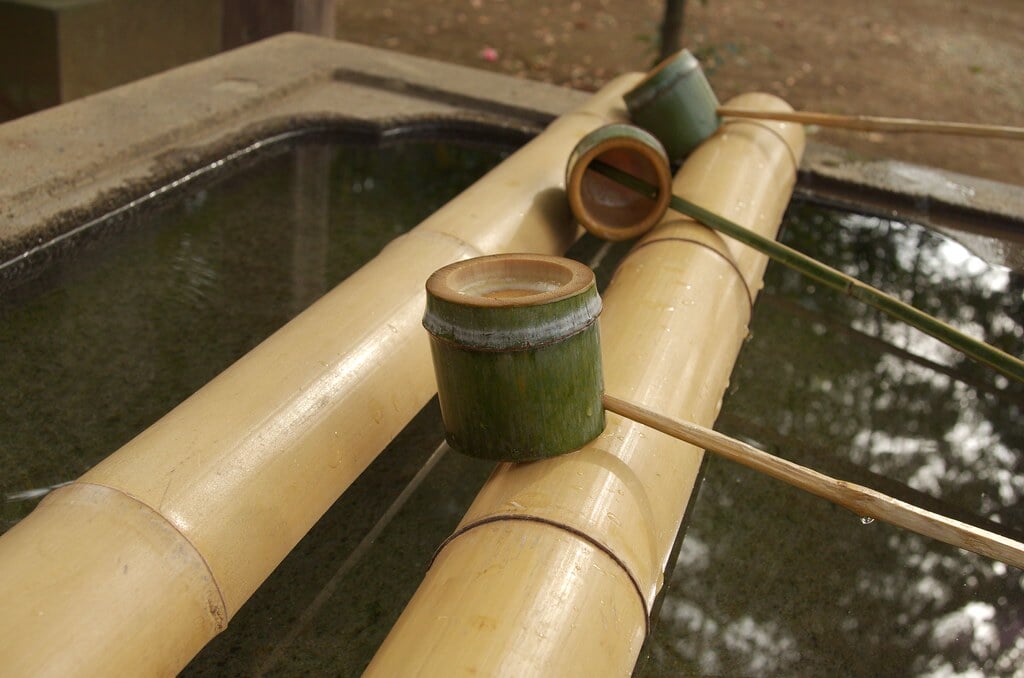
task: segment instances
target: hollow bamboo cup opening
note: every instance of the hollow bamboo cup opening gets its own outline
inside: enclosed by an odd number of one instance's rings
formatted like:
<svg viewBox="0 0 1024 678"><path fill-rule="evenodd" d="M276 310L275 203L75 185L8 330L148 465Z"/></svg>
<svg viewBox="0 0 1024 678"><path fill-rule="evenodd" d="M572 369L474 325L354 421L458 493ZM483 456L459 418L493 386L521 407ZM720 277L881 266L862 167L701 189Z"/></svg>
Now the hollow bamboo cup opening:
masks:
<svg viewBox="0 0 1024 678"><path fill-rule="evenodd" d="M668 158L661 144L653 135L635 126L623 124L611 124L593 131L582 139L571 154L567 167L566 190L570 206L576 219L592 234L606 240L620 241L637 237L656 225L667 209L671 191L671 176ZM641 177L657 188L657 197L653 199L628 190L612 180L589 169L596 160Z"/></svg>
<svg viewBox="0 0 1024 678"><path fill-rule="evenodd" d="M524 254L479 257L447 266L434 273L427 281L428 294L452 303L483 307L505 307L539 305L567 298L582 292L595 281L592 271L581 263L564 258Z"/></svg>
<svg viewBox="0 0 1024 678"><path fill-rule="evenodd" d="M601 307L592 270L579 262L551 256L514 254L484 257L458 262L438 270L427 281L427 308L423 323L429 333L446 439L454 449L472 456L508 461L522 461L552 457L578 449L604 431L599 337L596 322Z"/></svg>

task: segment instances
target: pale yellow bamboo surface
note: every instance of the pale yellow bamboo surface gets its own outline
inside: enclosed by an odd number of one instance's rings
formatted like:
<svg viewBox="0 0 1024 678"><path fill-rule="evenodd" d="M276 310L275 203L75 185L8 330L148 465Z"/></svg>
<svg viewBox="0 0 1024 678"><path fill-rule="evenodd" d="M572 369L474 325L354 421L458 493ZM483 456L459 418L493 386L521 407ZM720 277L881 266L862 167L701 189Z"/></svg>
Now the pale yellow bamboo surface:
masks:
<svg viewBox="0 0 1024 678"><path fill-rule="evenodd" d="M442 548L421 585L368 668L367 675L629 676L643 643L648 612L663 584L663 573L700 467L703 451L611 413L604 433L579 451L541 462L499 465L460 523L459 533ZM604 310L600 321L606 389L654 409L707 424L714 421L737 354L747 333L751 299L759 288L767 258L671 212L623 261L604 295ZM691 155L675 179L674 189L769 237L775 235L796 178L796 164L803 150L803 128L785 123L750 124L733 122ZM747 95L735 103L752 107L786 107L769 95Z"/></svg>
<svg viewBox="0 0 1024 678"><path fill-rule="evenodd" d="M799 111L786 112L762 110L751 110L734 107L721 107L716 110L720 117L771 120L846 129L892 133L922 133L1024 140L1024 128L999 125L937 121L914 119L859 115L846 115Z"/></svg>
<svg viewBox="0 0 1024 678"><path fill-rule="evenodd" d="M1000 561L1024 570L1024 544L1003 536L918 507L863 486L836 479L696 424L665 416L605 393L603 400L606 409L714 453L844 507L864 518L877 519Z"/></svg>
<svg viewBox="0 0 1024 678"><path fill-rule="evenodd" d="M70 485L55 491L31 514L0 539L0 675L172 675L179 671L229 620L314 523L436 391L427 337L421 325L426 277L444 264L486 253L521 251L560 254L578 237L564 198L564 160L582 137L598 126L626 117L622 94L643 76L633 73L616 79L577 110L556 120L548 129L412 231L392 242L373 260L147 430Z"/></svg>

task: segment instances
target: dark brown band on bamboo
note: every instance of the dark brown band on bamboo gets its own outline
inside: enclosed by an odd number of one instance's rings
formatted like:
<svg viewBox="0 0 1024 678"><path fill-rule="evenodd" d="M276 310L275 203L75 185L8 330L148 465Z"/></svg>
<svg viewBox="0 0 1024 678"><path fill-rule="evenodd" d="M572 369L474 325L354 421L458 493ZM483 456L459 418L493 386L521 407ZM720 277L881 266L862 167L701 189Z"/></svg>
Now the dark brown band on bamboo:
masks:
<svg viewBox="0 0 1024 678"><path fill-rule="evenodd" d="M444 548L458 537L473 529L492 523L506 521L520 521L537 523L551 526L566 532L586 542L612 559L626 574L633 586L638 596L643 612L645 627L645 638L649 635L651 630L650 609L638 580L623 560L614 553L610 548L583 531L566 524L542 517L526 514L500 514L486 517L472 522L459 528L442 542L435 551L428 566L428 570L432 567L434 562Z"/></svg>
<svg viewBox="0 0 1024 678"><path fill-rule="evenodd" d="M218 608L213 600L207 609L214 622L216 632L219 633L226 629L229 620L233 614L228 609L223 591L206 557L177 525L165 515L139 498L121 488L100 482L77 480L61 487L48 494L42 501L52 500L57 501L62 496L61 491L70 489L76 486L86 485L103 489L120 495L157 517L186 543L193 553L204 566L216 596L220 604Z"/></svg>
<svg viewBox="0 0 1024 678"><path fill-rule="evenodd" d="M708 244L695 239L674 236L672 237L656 238L641 243L632 249L626 256L623 261L637 251L645 247L661 242L666 242L673 241L691 243L702 247L713 252L726 261L738 276L741 282L750 306L751 313L752 315L754 304L754 298L749 285L736 263L731 257Z"/></svg>

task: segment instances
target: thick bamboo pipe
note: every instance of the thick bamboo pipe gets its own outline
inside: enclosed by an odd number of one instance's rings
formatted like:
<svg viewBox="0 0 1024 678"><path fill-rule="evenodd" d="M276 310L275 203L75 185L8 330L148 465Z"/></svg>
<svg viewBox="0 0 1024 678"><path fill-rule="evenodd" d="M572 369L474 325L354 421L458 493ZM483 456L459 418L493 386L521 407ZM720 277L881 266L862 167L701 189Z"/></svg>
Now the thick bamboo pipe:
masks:
<svg viewBox="0 0 1024 678"><path fill-rule="evenodd" d="M650 607L663 584L663 572L697 477L702 451L611 413L604 434L575 453L533 463L499 465L452 536L440 549L425 579L366 671L368 676L529 675L628 675L644 640ZM601 332L606 390L655 410L708 425L713 422L747 328L752 301L760 287L767 258L686 218L673 217L648 234L623 262L604 296ZM774 235L789 199L803 147L803 131L796 126L737 122L693 153L674 180L675 191L699 200L764 235ZM736 105L785 108L779 100L766 95L746 95Z"/></svg>
<svg viewBox="0 0 1024 678"><path fill-rule="evenodd" d="M547 130L411 232L389 244L380 255L178 407L74 483L51 493L35 511L0 539L0 673L10 675L172 675L179 671L227 622L328 507L435 392L428 342L420 324L424 305L423 280L441 265L480 254L513 251L560 253L577 237L563 193L564 160L583 136L600 125L625 118L621 95L642 76L629 74L614 81L577 110L556 120Z"/></svg>

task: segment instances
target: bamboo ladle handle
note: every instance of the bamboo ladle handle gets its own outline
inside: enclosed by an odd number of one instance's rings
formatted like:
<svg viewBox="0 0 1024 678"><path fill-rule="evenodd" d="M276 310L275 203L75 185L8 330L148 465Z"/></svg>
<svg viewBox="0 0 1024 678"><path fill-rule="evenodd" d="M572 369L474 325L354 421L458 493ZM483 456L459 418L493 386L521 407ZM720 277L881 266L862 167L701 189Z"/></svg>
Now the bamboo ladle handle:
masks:
<svg viewBox="0 0 1024 678"><path fill-rule="evenodd" d="M1024 140L1024 128L1009 126L938 121L859 115L845 115L800 111L762 111L725 107L718 107L717 114L721 117L759 119L817 125L827 127L894 133L924 133Z"/></svg>
<svg viewBox="0 0 1024 678"><path fill-rule="evenodd" d="M1003 536L915 506L868 488L834 478L776 456L707 428L657 413L605 393L601 399L606 410L653 428L672 437L697 446L835 503L864 518L877 519L960 548L995 559L1024 571L1024 544Z"/></svg>
<svg viewBox="0 0 1024 678"><path fill-rule="evenodd" d="M1009 377L1024 384L1024 360L966 334L928 314L900 300L818 261L781 243L758 234L726 218L672 194L668 203L670 208L761 252L813 280L853 297L911 325L976 360L992 367ZM649 183L619 168L599 160L590 162L589 168L647 197L656 198L658 189Z"/></svg>

